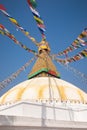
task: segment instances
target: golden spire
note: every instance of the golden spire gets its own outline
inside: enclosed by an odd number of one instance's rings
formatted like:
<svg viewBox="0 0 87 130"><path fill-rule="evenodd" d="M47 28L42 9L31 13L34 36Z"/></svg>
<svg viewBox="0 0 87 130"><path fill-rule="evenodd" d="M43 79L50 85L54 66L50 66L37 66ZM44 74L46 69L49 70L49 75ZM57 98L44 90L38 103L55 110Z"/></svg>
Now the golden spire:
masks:
<svg viewBox="0 0 87 130"><path fill-rule="evenodd" d="M60 78L59 74L56 69L55 65L53 63L49 54L50 54L50 48L48 42L44 40L42 40L39 44L38 52L39 56L34 66L33 67L31 72L30 73L28 77L29 79L35 77L46 77L51 76L52 77L53 76L59 78Z"/></svg>

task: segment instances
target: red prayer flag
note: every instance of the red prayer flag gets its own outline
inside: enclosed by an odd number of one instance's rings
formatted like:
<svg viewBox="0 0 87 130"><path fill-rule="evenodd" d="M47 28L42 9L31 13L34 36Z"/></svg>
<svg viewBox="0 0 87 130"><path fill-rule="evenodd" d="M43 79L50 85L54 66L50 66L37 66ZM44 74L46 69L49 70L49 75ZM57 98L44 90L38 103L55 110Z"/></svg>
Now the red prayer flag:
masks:
<svg viewBox="0 0 87 130"><path fill-rule="evenodd" d="M0 10L2 10L6 11L6 8L2 5L0 3Z"/></svg>
<svg viewBox="0 0 87 130"><path fill-rule="evenodd" d="M27 1L30 7L31 5L32 7L30 0L27 0Z"/></svg>
<svg viewBox="0 0 87 130"><path fill-rule="evenodd" d="M0 25L0 28L3 29L4 29L4 27L1 23Z"/></svg>

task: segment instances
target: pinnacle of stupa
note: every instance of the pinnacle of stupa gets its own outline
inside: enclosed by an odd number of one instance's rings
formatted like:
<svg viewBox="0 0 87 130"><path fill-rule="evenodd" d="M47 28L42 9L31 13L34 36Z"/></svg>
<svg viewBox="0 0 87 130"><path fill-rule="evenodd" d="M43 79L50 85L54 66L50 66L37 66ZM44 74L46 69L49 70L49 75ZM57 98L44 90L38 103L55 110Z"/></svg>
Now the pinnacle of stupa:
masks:
<svg viewBox="0 0 87 130"><path fill-rule="evenodd" d="M59 72L57 72L57 70L54 64L53 63L51 58L49 54L50 54L50 48L48 42L46 40L42 40L39 44L38 51L38 55L39 55L36 62L33 67L28 77L29 79L35 77L46 77L50 76L50 77L54 76L55 77L60 78Z"/></svg>

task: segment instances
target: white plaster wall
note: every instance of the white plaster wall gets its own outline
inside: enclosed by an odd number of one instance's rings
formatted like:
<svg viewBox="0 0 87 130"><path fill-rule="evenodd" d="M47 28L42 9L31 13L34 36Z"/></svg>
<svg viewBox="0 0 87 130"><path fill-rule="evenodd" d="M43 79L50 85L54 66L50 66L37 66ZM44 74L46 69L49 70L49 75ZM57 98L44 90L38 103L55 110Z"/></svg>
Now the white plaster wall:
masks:
<svg viewBox="0 0 87 130"><path fill-rule="evenodd" d="M22 118L19 116L10 116L0 115L0 130L61 130L59 129L64 130L72 130L70 129L75 130L87 130L87 122L78 122L70 121L72 122L68 121L61 121L57 120L59 121L51 120L45 120L33 118L27 117L22 117Z"/></svg>
<svg viewBox="0 0 87 130"><path fill-rule="evenodd" d="M87 122L87 110L81 110L83 111L75 112L74 113L74 120L76 121L80 121Z"/></svg>
<svg viewBox="0 0 87 130"><path fill-rule="evenodd" d="M48 119L57 120L70 121L74 121L87 122L87 105L84 106L83 104L81 108L81 105L76 105L78 106L77 109L74 105L70 106L69 105L64 106L64 104L55 104L39 103L32 103L26 102L22 102L20 103L11 105L0 107L0 115L6 115L19 116L28 117L35 118Z"/></svg>
<svg viewBox="0 0 87 130"><path fill-rule="evenodd" d="M32 104L30 105L26 103L24 103L23 106L23 115L26 116L37 118L49 119L60 120L70 120L70 116L68 110L64 109L63 107L63 109L57 108L59 107L54 107L49 105L43 104L35 104L37 105Z"/></svg>
<svg viewBox="0 0 87 130"><path fill-rule="evenodd" d="M18 104L12 105L13 104L9 105L5 106L5 105L0 107L0 115L11 115L13 116L17 115L21 116L23 112L23 104Z"/></svg>

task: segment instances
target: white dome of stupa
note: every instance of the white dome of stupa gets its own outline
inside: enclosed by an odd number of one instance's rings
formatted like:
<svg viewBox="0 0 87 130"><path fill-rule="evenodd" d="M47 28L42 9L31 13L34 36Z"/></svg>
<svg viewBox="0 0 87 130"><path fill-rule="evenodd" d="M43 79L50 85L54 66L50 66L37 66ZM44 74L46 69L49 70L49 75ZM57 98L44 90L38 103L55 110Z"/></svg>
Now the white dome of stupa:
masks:
<svg viewBox="0 0 87 130"><path fill-rule="evenodd" d="M33 78L29 80L27 80L15 86L4 94L0 99L0 104L10 103L13 102L25 100L29 101L34 100L34 101L41 100L48 101L52 100L57 101L66 101L82 103L87 103L87 94L80 89L73 85L72 84L60 79L52 77L42 77L36 78L38 77L34 78Z"/></svg>

